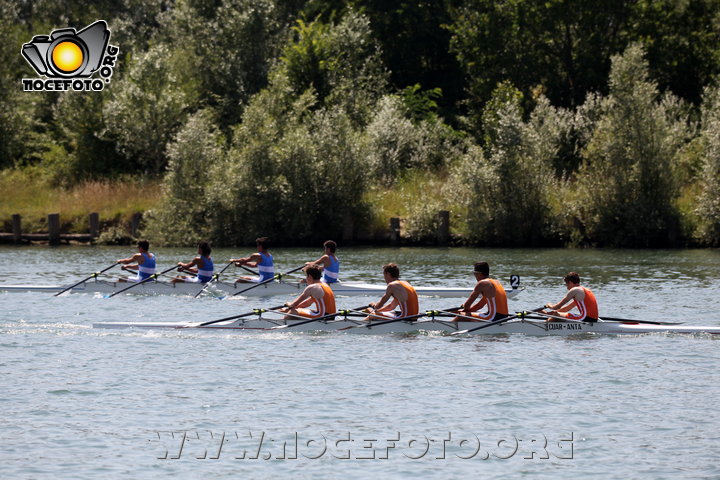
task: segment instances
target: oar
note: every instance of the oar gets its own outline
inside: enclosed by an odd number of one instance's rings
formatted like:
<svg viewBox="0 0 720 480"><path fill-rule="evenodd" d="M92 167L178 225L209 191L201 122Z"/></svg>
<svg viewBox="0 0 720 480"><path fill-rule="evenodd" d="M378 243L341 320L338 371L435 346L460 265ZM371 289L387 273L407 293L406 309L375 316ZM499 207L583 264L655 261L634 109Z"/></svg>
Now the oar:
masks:
<svg viewBox="0 0 720 480"><path fill-rule="evenodd" d="M177 265L169 268L159 273L153 274L148 277L140 282L133 283L127 287L126 287L107 296L104 298L110 298L118 294L126 291L137 286L145 283L149 281L154 280L158 277L174 269L178 269Z"/></svg>
<svg viewBox="0 0 720 480"><path fill-rule="evenodd" d="M273 277L261 282L255 284L247 288L234 293L230 295L233 296L239 295L252 289L257 287L271 282L276 279L280 280L284 276L295 272L305 267L305 265L303 265L287 272L275 275Z"/></svg>
<svg viewBox="0 0 720 480"><path fill-rule="evenodd" d="M555 319L559 321L569 322L574 323L595 323L589 320L582 320L570 318L559 315L555 315L547 313L543 311L536 312L538 316L544 317L547 319Z"/></svg>
<svg viewBox="0 0 720 480"><path fill-rule="evenodd" d="M601 320L617 322L628 322L642 324L668 325L678 325L686 323L684 322L669 322L653 321L649 321L629 319L617 318L600 316Z"/></svg>
<svg viewBox="0 0 720 480"><path fill-rule="evenodd" d="M341 310L335 313L319 317L298 322L291 324L280 325L272 327L271 329L281 329L303 325L314 322L341 315L345 315L350 312L355 311L361 310L368 307L370 305L365 305L367 306L362 306L355 309ZM296 314L292 316L297 316Z"/></svg>
<svg viewBox="0 0 720 480"><path fill-rule="evenodd" d="M445 314L441 316L456 317L466 319L470 321L483 321L480 318L461 314L455 313L450 310L426 310L426 315L434 318L439 313ZM456 311L462 308L457 308Z"/></svg>
<svg viewBox="0 0 720 480"><path fill-rule="evenodd" d="M239 267L250 273L254 275L259 275L259 272L257 272L243 265L240 265ZM235 262L230 262L233 263Z"/></svg>
<svg viewBox="0 0 720 480"><path fill-rule="evenodd" d="M419 314L396 318L385 321L373 323L369 322L365 324L356 325L342 328L337 330L340 331L357 328L368 328L382 326L393 323L403 321L408 321L417 319L425 316L424 312L423 314ZM378 318L388 318L381 315L373 314L369 314L370 316L374 316Z"/></svg>
<svg viewBox="0 0 720 480"><path fill-rule="evenodd" d="M626 322L642 324L665 325L679 325L685 322L668 322L648 321L628 319L615 318L611 317L601 317L601 320L615 322ZM553 315L542 312L537 312L539 315L564 321L574 322L589 323L595 323L584 320L570 319L566 317L558 316Z"/></svg>
<svg viewBox="0 0 720 480"><path fill-rule="evenodd" d="M96 272L92 274L86 278L70 286L55 294L54 296L58 296L63 293L93 278L96 278L101 274L111 269L117 265L117 263L115 263L110 266L98 272Z"/></svg>
<svg viewBox="0 0 720 480"><path fill-rule="evenodd" d="M189 325L181 328L196 328L205 326L225 321L232 320L245 317L252 315L258 315L266 311L271 310L276 310L285 306L283 303L282 305L265 310L266 309L254 309L250 312L245 313L227 317L215 320L208 321L195 325Z"/></svg>
<svg viewBox="0 0 720 480"><path fill-rule="evenodd" d="M224 266L220 271L212 276L211 280L204 284L202 288L198 291L198 293L194 295L194 298L196 298L204 292L211 283L213 283L211 284L217 283L218 280L220 275L229 267L234 264L234 262L230 262Z"/></svg>
<svg viewBox="0 0 720 480"><path fill-rule="evenodd" d="M525 316L528 312L522 311L524 312L519 312L514 315L490 322L474 328L459 331L451 333L451 336L469 333L475 331L504 323L512 319ZM530 311L533 312L538 312L546 308L543 306Z"/></svg>

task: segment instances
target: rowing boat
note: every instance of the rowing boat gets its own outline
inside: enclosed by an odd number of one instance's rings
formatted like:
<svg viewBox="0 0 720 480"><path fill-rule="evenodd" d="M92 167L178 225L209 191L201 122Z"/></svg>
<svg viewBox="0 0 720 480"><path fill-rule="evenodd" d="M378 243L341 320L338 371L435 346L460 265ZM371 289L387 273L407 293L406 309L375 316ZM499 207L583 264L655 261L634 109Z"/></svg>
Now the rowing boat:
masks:
<svg viewBox="0 0 720 480"><path fill-rule="evenodd" d="M210 294L221 297L234 294L247 289L241 296L248 297L263 297L279 295L298 295L307 285L298 282L282 281L275 281L249 289L253 284L249 283L240 283L218 282L208 288ZM172 283L164 281L150 281L128 290L127 294L152 295L196 295L202 288L202 284L194 283ZM355 282L337 282L330 285L337 296L383 296L387 286ZM72 288L69 292L76 293L90 293L111 294L121 288L131 285L130 283L117 282L95 279ZM449 287L422 286L414 288L418 295L440 297L467 297L472 292L472 288L457 288ZM0 291L9 292L33 292L56 293L68 288L60 285L0 285ZM508 298L515 298L523 288L519 287L506 289Z"/></svg>
<svg viewBox="0 0 720 480"><path fill-rule="evenodd" d="M457 323L442 319L425 317L416 321L405 321L389 323L377 322L368 323L361 319L344 317L337 320L318 321L294 327L295 320L261 318L244 318L201 326L198 322L100 322L92 324L94 328L171 329L201 328L206 329L243 332L272 332L277 326L290 325L284 332L335 331L370 334L397 333L406 333L422 331L446 333L451 333L482 326L482 322L461 321ZM660 333L667 334L720 334L720 326L690 326L674 324L661 325L630 322L600 321L591 323L574 321L549 321L518 318L477 330L469 334L499 335L504 334L520 334L536 336L564 336L582 334L608 334L615 335Z"/></svg>

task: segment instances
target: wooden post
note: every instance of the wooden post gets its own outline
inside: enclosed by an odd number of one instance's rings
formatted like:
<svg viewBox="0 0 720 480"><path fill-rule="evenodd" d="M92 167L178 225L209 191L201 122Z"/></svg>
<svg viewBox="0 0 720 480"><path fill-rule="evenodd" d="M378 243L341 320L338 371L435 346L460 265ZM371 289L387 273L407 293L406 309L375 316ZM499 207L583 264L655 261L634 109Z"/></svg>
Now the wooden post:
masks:
<svg viewBox="0 0 720 480"><path fill-rule="evenodd" d="M96 238L99 236L99 215L97 212L89 213L89 233L91 237Z"/></svg>
<svg viewBox="0 0 720 480"><path fill-rule="evenodd" d="M48 227L49 245L58 245L60 242L60 217L59 213L48 214Z"/></svg>
<svg viewBox="0 0 720 480"><path fill-rule="evenodd" d="M21 216L20 214L12 214L12 223L13 243L17 244L21 243L22 239Z"/></svg>
<svg viewBox="0 0 720 480"><path fill-rule="evenodd" d="M437 241L438 245L442 246L447 245L449 238L449 211L443 210L438 212L438 222Z"/></svg>
<svg viewBox="0 0 720 480"><path fill-rule="evenodd" d="M391 243L396 245L400 243L400 217L392 217L390 220L390 239Z"/></svg>
<svg viewBox="0 0 720 480"><path fill-rule="evenodd" d="M139 229L140 223L142 219L142 213L134 213L131 219L131 237L136 238L137 238L137 233Z"/></svg>

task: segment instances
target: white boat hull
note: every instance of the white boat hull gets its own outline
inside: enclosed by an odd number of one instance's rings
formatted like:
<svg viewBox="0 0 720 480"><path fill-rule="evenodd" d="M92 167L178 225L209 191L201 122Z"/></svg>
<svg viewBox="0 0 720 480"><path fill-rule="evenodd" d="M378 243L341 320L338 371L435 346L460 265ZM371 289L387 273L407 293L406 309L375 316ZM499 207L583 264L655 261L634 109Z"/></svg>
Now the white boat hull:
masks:
<svg viewBox="0 0 720 480"><path fill-rule="evenodd" d="M318 321L298 326L279 329L273 328L282 325L291 325L298 321L290 321L260 318L229 321L202 326L197 322L100 322L93 324L93 328L174 329L196 329L219 330L243 332L298 332L325 331L370 334L397 333L407 333L421 331L441 332L447 334L480 326L482 322L460 322L456 323L434 319L422 319L418 321L403 321L384 324L372 323L368 324L359 319L355 320L342 319L337 321ZM520 334L538 336L562 336L582 334L608 334L615 335L661 333L694 334L720 334L720 326L658 325L602 321L592 323L576 322L547 322L541 321L516 319L471 332L467 335L483 335Z"/></svg>
<svg viewBox="0 0 720 480"><path fill-rule="evenodd" d="M200 284L184 283L173 283L162 281L151 281L131 288L124 293L140 295L195 295L204 287ZM306 285L295 282L271 282L248 290L236 296L249 297L258 297L282 295L299 295ZM337 296L382 296L387 286L350 282L339 282L330 285ZM112 282L101 280L92 280L71 289L70 293L92 293L109 294L131 285L130 283ZM422 287L415 287L418 294L422 296L449 297L467 297L472 292L472 288L433 287ZM61 291L67 286L55 285L0 285L0 291L9 292L33 292L56 293ZM207 289L209 294L221 297L228 296L252 287L251 283L232 283L219 282ZM515 298L523 288L506 289L509 298Z"/></svg>

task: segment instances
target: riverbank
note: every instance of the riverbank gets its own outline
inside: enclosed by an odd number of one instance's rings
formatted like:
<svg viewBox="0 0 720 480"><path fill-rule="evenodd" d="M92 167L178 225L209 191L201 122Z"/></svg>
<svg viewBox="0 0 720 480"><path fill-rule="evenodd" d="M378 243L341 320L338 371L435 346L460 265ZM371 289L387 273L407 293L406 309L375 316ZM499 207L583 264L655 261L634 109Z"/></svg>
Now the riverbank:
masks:
<svg viewBox="0 0 720 480"><path fill-rule="evenodd" d="M160 181L127 177L126 179L82 182L70 188L65 188L53 185L45 175L32 169L9 169L1 171L0 180L0 189L3 193L3 200L0 204L0 213L1 231L12 232L12 215L17 214L21 215L23 232L34 234L48 232L48 213L60 213L61 232L68 234L81 234L88 232L88 215L93 212L98 212L100 221L100 232L129 230L130 223L134 214L145 212L157 204L161 196Z"/></svg>

